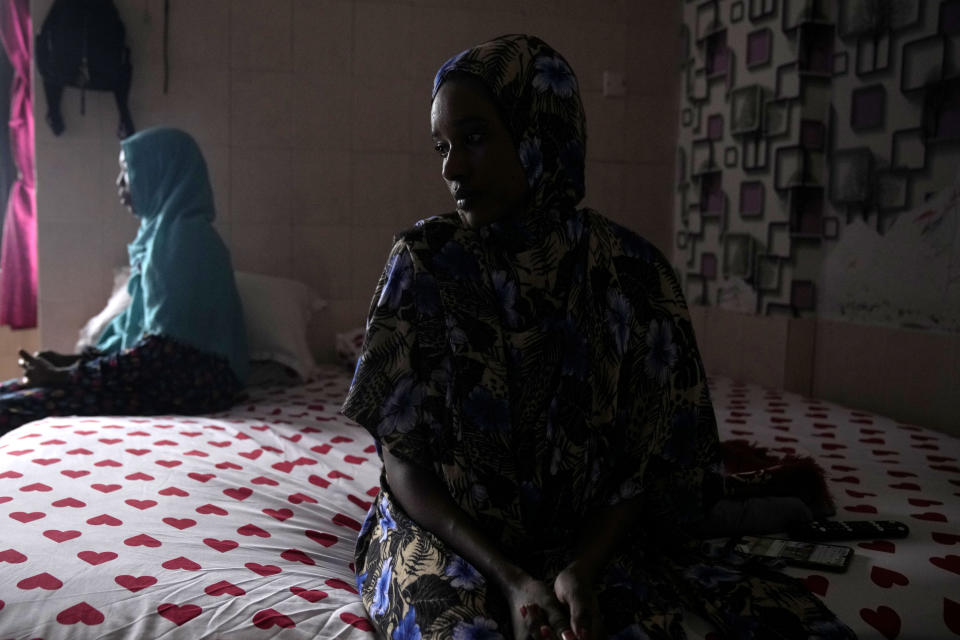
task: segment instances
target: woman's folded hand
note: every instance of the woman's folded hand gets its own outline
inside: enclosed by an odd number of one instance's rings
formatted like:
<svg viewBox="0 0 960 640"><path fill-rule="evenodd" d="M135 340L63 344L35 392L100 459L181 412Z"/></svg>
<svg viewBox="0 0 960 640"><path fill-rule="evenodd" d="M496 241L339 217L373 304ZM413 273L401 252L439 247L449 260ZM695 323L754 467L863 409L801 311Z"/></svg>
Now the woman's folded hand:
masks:
<svg viewBox="0 0 960 640"><path fill-rule="evenodd" d="M37 387L61 387L69 385L73 366L59 367L53 365L46 359L32 355L20 349L18 364L23 370L23 376L21 381L24 387L30 388Z"/></svg>
<svg viewBox="0 0 960 640"><path fill-rule="evenodd" d="M569 611L569 627L573 632L574 636L561 638L564 640L599 640L602 635L602 627L594 580L577 562L573 562L566 568L560 572L554 582L554 590L558 601L567 607Z"/></svg>
<svg viewBox="0 0 960 640"><path fill-rule="evenodd" d="M563 607L545 583L528 577L517 582L508 589L506 594L512 617L514 636L515 640L568 640L570 631L569 617L565 613Z"/></svg>

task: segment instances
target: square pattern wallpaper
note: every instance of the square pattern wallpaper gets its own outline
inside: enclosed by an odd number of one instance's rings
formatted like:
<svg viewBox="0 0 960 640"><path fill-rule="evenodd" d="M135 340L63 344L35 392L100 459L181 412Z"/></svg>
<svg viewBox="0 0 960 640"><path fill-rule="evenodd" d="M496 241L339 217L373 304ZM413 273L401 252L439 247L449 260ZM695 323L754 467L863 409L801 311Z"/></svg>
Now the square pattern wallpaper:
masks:
<svg viewBox="0 0 960 640"><path fill-rule="evenodd" d="M680 69L682 73L673 254L690 304L715 305L751 313L830 316L871 323L960 332L960 0L680 0L683 4Z"/></svg>

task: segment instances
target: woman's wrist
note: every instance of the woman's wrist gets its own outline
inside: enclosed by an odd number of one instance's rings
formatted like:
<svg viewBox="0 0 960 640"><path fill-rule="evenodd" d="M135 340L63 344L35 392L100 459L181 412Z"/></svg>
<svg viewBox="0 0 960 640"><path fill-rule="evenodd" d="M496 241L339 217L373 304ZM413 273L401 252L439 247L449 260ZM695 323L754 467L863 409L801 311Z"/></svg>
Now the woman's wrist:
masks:
<svg viewBox="0 0 960 640"><path fill-rule="evenodd" d="M504 561L497 566L493 567L490 578L500 589L505 594L509 594L510 592L519 588L524 584L533 579L530 575L519 567L508 562Z"/></svg>
<svg viewBox="0 0 960 640"><path fill-rule="evenodd" d="M572 573L582 582L589 584L595 584L601 571L603 562L592 554L581 554L572 561L565 569L565 571Z"/></svg>

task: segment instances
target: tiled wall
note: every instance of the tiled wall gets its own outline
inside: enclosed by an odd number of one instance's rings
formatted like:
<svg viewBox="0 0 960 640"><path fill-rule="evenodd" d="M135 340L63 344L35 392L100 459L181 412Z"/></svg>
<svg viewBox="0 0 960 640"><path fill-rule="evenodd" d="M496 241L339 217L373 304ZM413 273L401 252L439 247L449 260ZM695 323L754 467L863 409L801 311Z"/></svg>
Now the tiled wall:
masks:
<svg viewBox="0 0 960 640"><path fill-rule="evenodd" d="M818 318L794 318L748 314L712 306L691 306L691 317L707 372L758 383L772 389L784 389L810 397L837 402L852 408L889 416L905 423L916 424L960 435L960 402L956 393L960 386L960 334L936 331L895 328Z"/></svg>
<svg viewBox="0 0 960 640"><path fill-rule="evenodd" d="M31 353L40 349L39 332L35 329L11 330L8 326L0 327L0 380L5 380L22 375L22 369L17 365L18 357L18 352L21 348Z"/></svg>
<svg viewBox="0 0 960 640"><path fill-rule="evenodd" d="M679 79L674 61L680 20L679 2L620 0L172 0L169 30L169 93L162 91L162 0L116 0L127 28L135 70L131 106L136 126L176 125L194 133L208 159L218 208L218 228L229 245L237 268L299 279L311 285L331 303L315 330L316 352L321 359L331 357L333 332L361 324L393 234L420 218L451 209L428 136L429 91L435 69L451 54L501 33L522 31L540 35L564 54L579 75L588 119L587 203L635 229L668 251L672 234L671 206ZM68 89L62 104L67 130L56 139L43 122L45 101L41 90L36 93L40 269L40 320L43 345L66 350L73 345L78 327L106 301L113 267L126 263L126 244L135 235L136 221L118 205L114 183L117 170L116 110L110 95L87 93L86 116L79 115L79 93ZM626 73L626 97L603 97L603 71ZM39 26L52 0L32 0L33 16Z"/></svg>

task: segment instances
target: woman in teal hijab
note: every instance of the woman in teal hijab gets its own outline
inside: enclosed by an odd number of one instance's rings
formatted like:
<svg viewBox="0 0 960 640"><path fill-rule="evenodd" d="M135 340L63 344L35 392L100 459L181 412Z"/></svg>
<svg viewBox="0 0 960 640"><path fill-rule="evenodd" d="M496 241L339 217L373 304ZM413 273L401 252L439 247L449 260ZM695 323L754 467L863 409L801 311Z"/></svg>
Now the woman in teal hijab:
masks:
<svg viewBox="0 0 960 640"><path fill-rule="evenodd" d="M186 132L169 128L152 128L121 141L118 192L122 203L140 219L140 228L129 248L131 274L128 286L131 302L102 332L95 348L76 356L45 352L32 355L20 352L24 377L0 385L0 432L48 415L193 414L225 409L232 404L246 379L248 356L241 303L236 288L229 253L212 224L216 212L205 162L197 143Z"/></svg>

